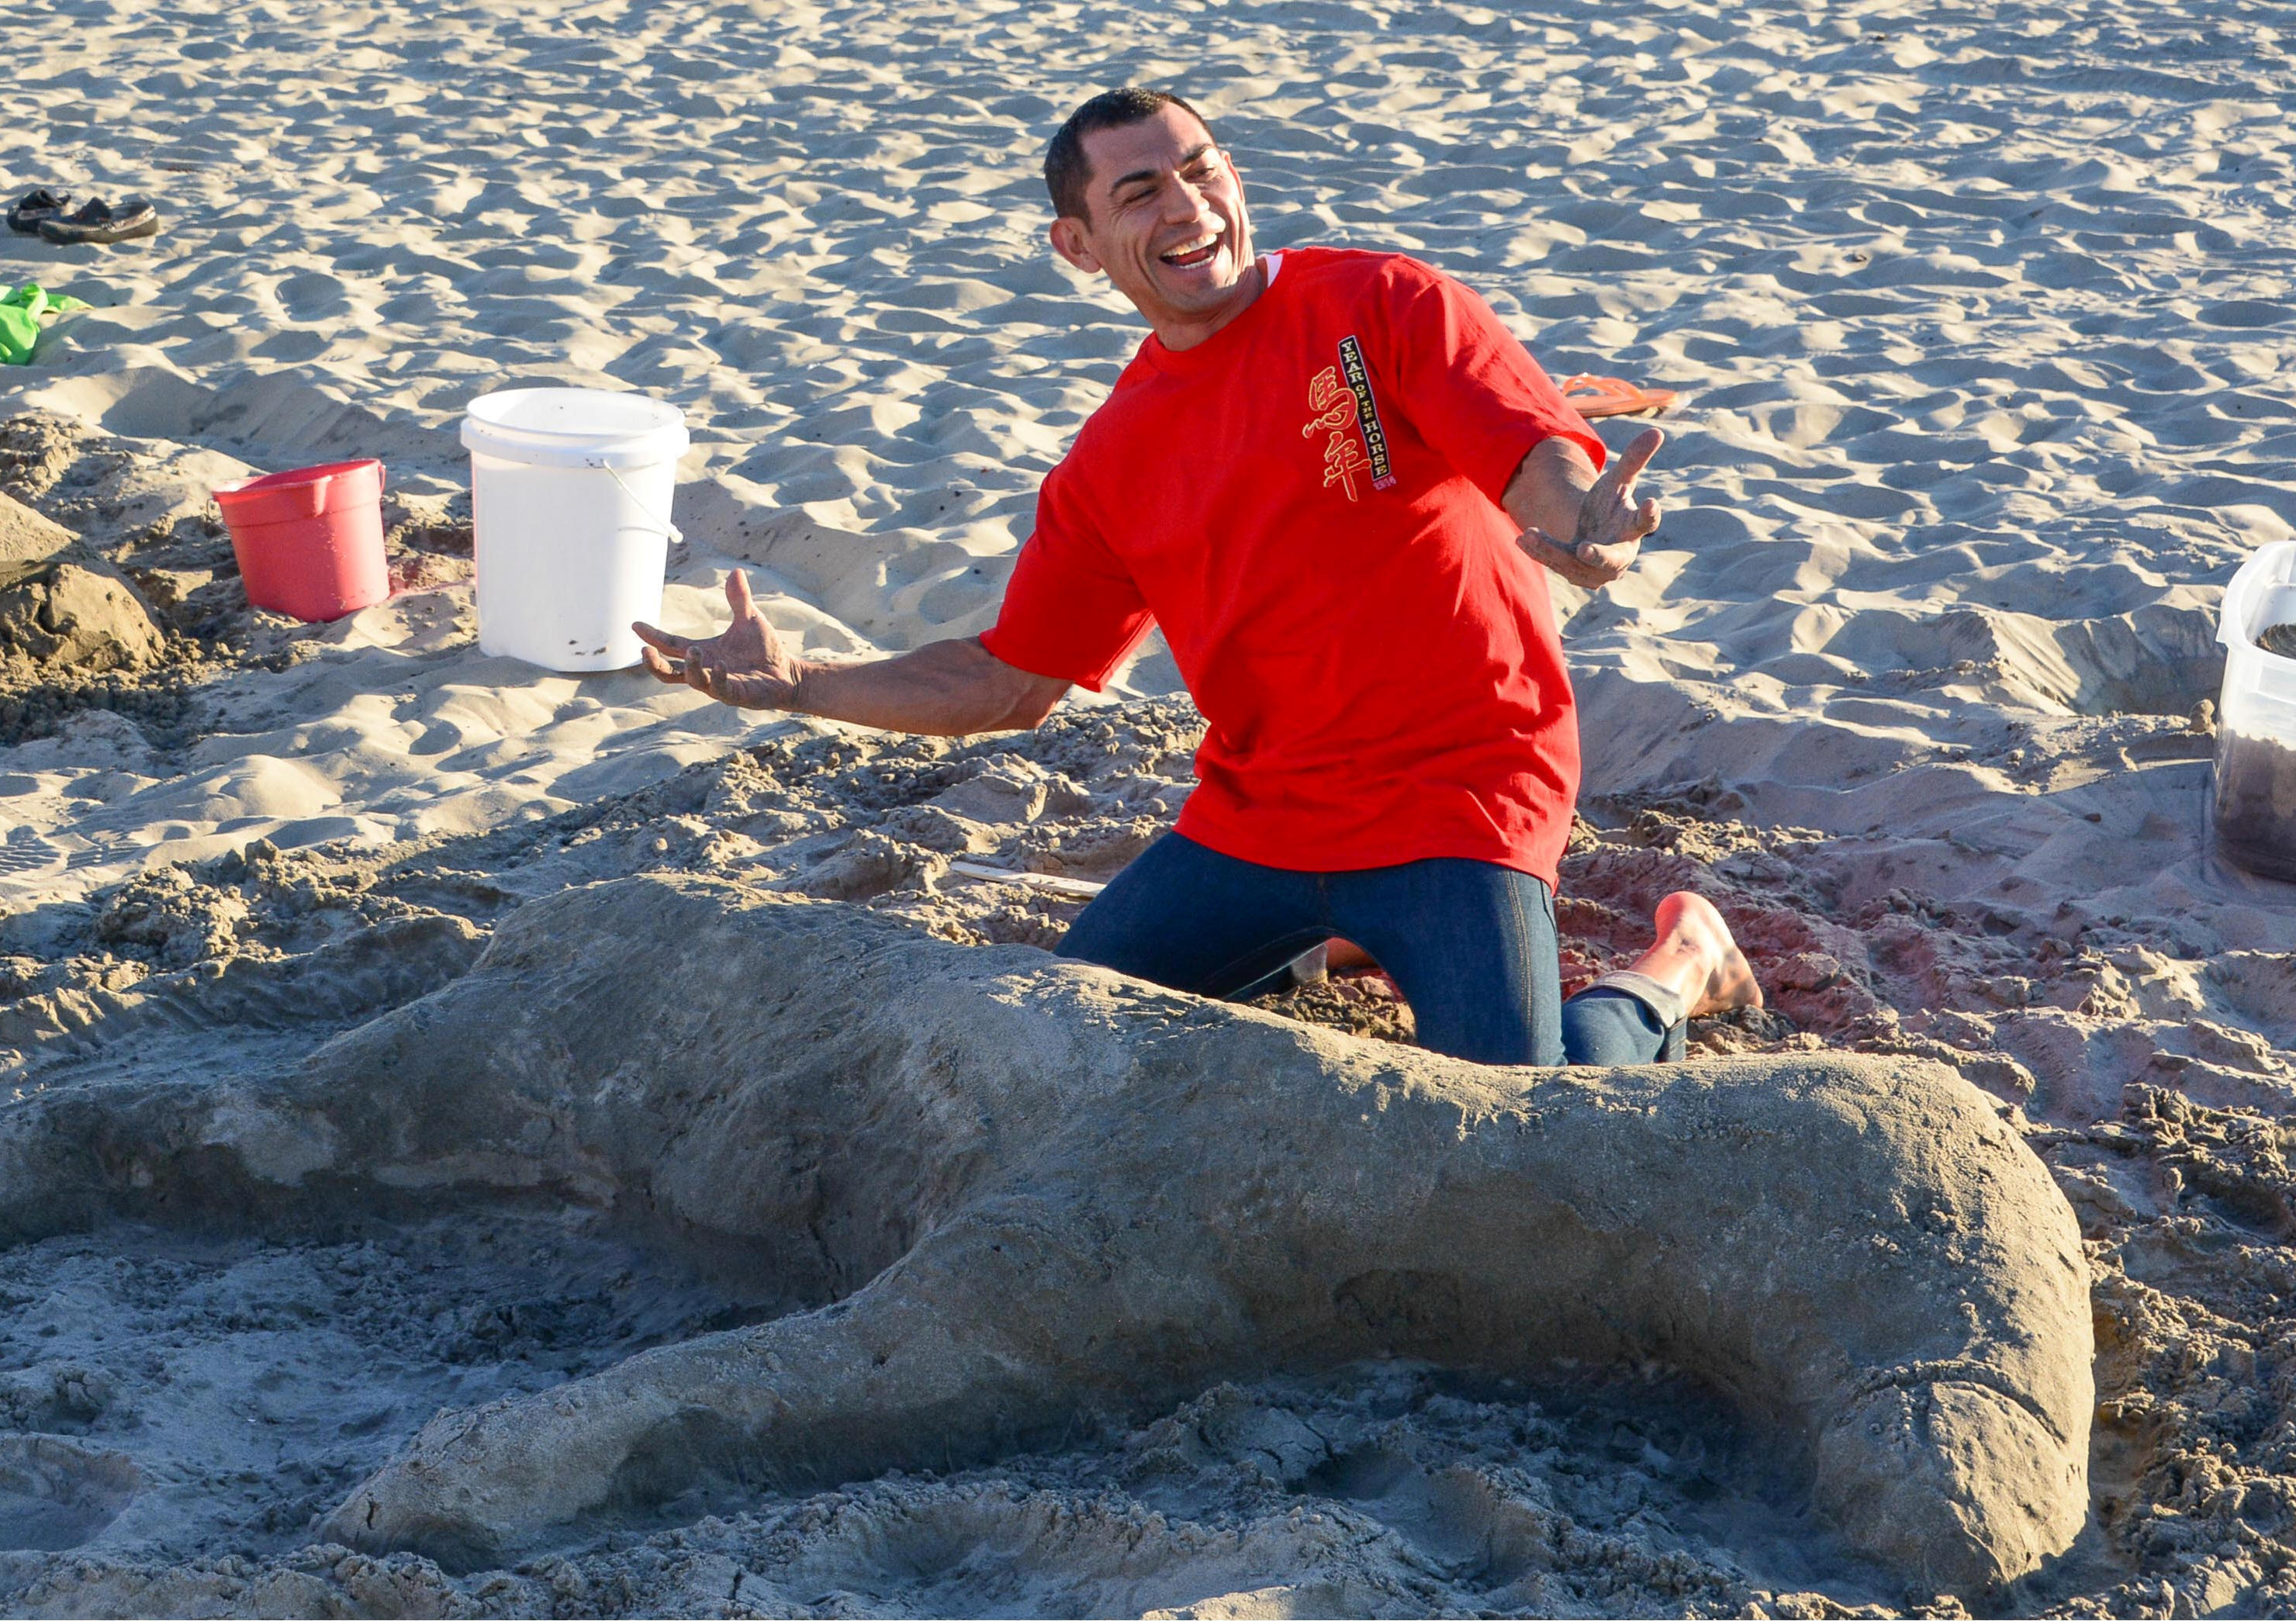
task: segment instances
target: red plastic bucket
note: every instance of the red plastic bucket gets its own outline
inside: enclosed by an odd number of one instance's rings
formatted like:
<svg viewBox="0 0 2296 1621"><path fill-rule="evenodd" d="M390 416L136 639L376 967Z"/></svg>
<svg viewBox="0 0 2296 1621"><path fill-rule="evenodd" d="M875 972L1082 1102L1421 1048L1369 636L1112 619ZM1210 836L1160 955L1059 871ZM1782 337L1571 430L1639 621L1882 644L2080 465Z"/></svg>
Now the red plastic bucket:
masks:
<svg viewBox="0 0 2296 1621"><path fill-rule="evenodd" d="M213 492L229 531L250 603L309 622L332 620L385 600L390 594L380 512L384 469L372 459L297 469L219 487Z"/></svg>

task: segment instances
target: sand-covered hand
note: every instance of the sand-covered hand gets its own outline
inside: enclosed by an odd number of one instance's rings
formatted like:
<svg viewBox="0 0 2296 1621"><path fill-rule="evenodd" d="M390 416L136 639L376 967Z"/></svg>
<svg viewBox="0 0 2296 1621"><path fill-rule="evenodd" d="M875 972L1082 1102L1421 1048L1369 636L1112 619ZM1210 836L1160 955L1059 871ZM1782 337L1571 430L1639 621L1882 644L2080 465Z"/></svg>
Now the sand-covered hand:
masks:
<svg viewBox="0 0 2296 1621"><path fill-rule="evenodd" d="M1653 497L1635 501L1634 482L1665 441L1664 432L1654 427L1645 429L1597 478L1581 502L1576 535L1567 546L1535 526L1525 530L1521 544L1539 562L1580 587L1597 590L1624 576L1636 561L1641 541L1658 528L1660 509Z"/></svg>
<svg viewBox="0 0 2296 1621"><path fill-rule="evenodd" d="M738 567L728 572L725 592L734 616L732 625L715 636L701 639L680 638L643 622L632 627L645 644L640 655L648 671L664 683L686 684L724 702L746 708L786 708L793 699L801 673L800 661L785 646L757 605L742 572Z"/></svg>

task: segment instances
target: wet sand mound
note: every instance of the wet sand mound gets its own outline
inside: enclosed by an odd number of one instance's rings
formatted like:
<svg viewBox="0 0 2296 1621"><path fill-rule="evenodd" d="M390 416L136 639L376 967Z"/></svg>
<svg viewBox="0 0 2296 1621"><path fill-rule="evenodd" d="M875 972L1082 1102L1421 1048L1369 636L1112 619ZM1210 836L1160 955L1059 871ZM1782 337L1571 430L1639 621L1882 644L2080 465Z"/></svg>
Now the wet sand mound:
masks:
<svg viewBox="0 0 2296 1621"><path fill-rule="evenodd" d="M165 639L138 593L119 570L78 544L73 534L0 493L0 672L12 668L18 678L33 673L99 671L142 667L159 659Z"/></svg>
<svg viewBox="0 0 2296 1621"><path fill-rule="evenodd" d="M139 1470L125 1453L86 1447L59 1437L34 1435L0 1437L0 1551L65 1550L83 1544L117 1519L141 1485Z"/></svg>

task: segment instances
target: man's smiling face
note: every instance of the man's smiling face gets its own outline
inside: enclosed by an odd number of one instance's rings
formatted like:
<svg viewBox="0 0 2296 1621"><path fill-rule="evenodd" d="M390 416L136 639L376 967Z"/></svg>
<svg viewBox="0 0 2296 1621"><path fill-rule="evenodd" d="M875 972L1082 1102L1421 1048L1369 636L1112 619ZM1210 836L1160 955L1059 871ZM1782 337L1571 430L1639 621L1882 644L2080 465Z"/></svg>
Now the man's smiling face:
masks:
<svg viewBox="0 0 2296 1621"><path fill-rule="evenodd" d="M1062 217L1053 225L1053 242L1065 258L1083 270L1104 273L1160 333L1215 328L1257 293L1250 226L1238 173L1201 123L1182 108L1167 104L1142 122L1090 132L1082 146L1088 163L1087 218Z"/></svg>

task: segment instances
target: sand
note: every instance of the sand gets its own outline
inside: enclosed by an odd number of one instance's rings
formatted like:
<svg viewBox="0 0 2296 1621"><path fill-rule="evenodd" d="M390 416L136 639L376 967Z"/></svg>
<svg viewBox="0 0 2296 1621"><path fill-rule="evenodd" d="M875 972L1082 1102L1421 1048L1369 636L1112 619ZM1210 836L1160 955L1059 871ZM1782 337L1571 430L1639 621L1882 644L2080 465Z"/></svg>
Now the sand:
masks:
<svg viewBox="0 0 2296 1621"><path fill-rule="evenodd" d="M70 531L76 552L37 581L0 563L0 628L71 586L118 647L0 653L0 1053L15 1085L101 1085L108 1061L268 1062L453 978L504 915L562 887L647 870L710 871L917 918L952 939L1048 944L1078 904L1054 889L949 876L948 860L1104 880L1177 812L1193 721L1160 654L1038 738L954 748L734 715L634 675L552 676L477 654L455 412L512 380L640 388L681 405L693 430L665 616L698 630L736 561L812 649L899 648L987 622L1042 475L1139 338L1128 311L1049 261L1034 166L1053 119L1086 88L1137 77L1198 96L1239 157L1265 246L1324 241L1412 250L1472 281L1556 372L1615 371L1684 392L1650 484L1669 514L1633 579L1595 600L1557 591L1585 716L1588 787L1558 907L1573 982L1634 952L1652 900L1685 884L1714 896L1747 944L1775 1011L1698 1030L1707 1052L1834 1048L1939 1059L2002 1101L2079 1215L2097 1282L2096 1518L2074 1558L2006 1601L2021 1611L2266 1614L2296 1606L2284 1129L2296 1109L2296 891L2227 866L2207 840L2216 594L2253 546L2296 534L2286 389L2291 176L2279 127L2290 52L2274 16L2180 6L1608 11L1235 4L1214 12L719 8L679 0L644 11L338 8L250 25L219 6L29 12L0 174L160 197L162 237L111 251L0 239L0 272L89 298L0 389L0 491ZM1220 1390L1115 1443L597 1536L491 1576L306 1545L316 1517L439 1409L539 1388L755 1304L545 1216L489 1240L413 1224L331 1241L113 1227L9 1253L11 1425L29 1436L0 1464L24 1551L8 1556L10 1609L924 1612L1799 1611L1898 1601L1727 1462L1735 1430L1674 1392L1456 1390L1424 1371ZM248 611L204 491L242 471L372 453L390 464L396 598L316 630ZM1285 999L1289 1010L1378 1036L1409 1027L1377 982L1341 981ZM1254 1438L1299 1426L1349 1440L1361 1469L1296 1472ZM1479 1552L1500 1509L1546 1529L1502 1579Z"/></svg>

